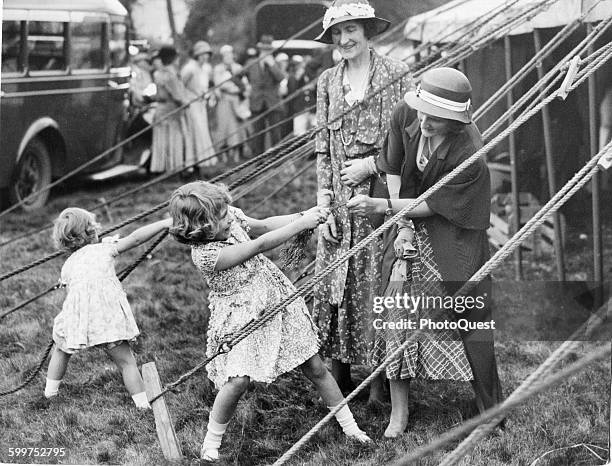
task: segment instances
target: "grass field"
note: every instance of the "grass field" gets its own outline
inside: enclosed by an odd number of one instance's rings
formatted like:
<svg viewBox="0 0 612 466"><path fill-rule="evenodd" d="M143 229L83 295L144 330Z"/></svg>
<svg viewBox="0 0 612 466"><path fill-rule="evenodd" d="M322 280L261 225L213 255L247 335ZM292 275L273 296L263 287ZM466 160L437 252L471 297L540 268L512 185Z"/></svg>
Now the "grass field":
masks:
<svg viewBox="0 0 612 466"><path fill-rule="evenodd" d="M138 413L122 384L118 372L102 350L92 349L73 356L58 398L49 404L41 402L46 368L27 389L0 399L0 461L8 463L98 464L158 465L165 463L157 440L152 413ZM565 449L549 454L536 464L602 464L607 456L610 379L610 362L601 362L527 403L510 415L507 431L483 441L462 463L467 465L528 464L549 450L585 443L603 458L599 459L582 448ZM207 320L207 290L190 261L188 248L168 239L126 281L124 285L142 334L134 349L140 364L155 360L163 383L171 382L198 363L204 357ZM337 424L327 424L290 463L316 466L321 464L352 465L386 464L418 446L423 445L462 421L462 407L472 396L469 384L415 381L412 386L410 423L406 434L397 440L382 440L390 406L374 409L359 401L351 404L357 420L375 440L375 445L364 446L345 440ZM327 413L306 379L296 370L270 385L253 384L240 404L223 442L221 464L251 465L272 463ZM61 290L38 301L0 321L0 391L19 384L25 371L34 366L51 336L53 317L60 311L63 297ZM166 398L184 454L184 464L196 464L209 411L215 394L204 373L199 373ZM41 214L12 214L0 220L0 243L23 231L43 225L69 204L84 207L94 204L102 195L107 198L139 183L135 180L95 186L76 185L56 190L49 206ZM287 213L307 208L315 202L315 181L313 173L295 182L265 205L259 202L290 175L285 173L236 204L254 217ZM508 394L553 351L557 343L506 341L496 343L501 380ZM53 284L58 279L62 260L54 260L0 284L0 312ZM110 207L99 219L106 227L165 200L180 181L165 182ZM50 237L45 233L0 249L0 274L52 252ZM571 279L588 279L592 268L590 241L579 238L582 232L590 237L589 227L569 229L567 265ZM526 255L525 278L537 280L554 278L554 262L549 258L535 262ZM8 449L24 447L65 448L65 457L11 457ZM605 218L606 275L609 279L612 250L612 219ZM510 280L513 276L511 260L494 273L495 280ZM428 458L423 464L437 464L452 445ZM118 269L141 253L134 250L119 259ZM585 343L568 363L594 347L595 343ZM359 380L367 375L364 369L358 367L353 376Z"/></svg>

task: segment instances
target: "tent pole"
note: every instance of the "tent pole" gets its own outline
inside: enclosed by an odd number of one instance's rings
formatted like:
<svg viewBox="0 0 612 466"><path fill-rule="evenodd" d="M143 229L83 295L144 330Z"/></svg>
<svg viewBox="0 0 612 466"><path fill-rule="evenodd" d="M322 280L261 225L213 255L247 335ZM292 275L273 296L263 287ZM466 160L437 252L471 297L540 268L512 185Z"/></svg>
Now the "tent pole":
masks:
<svg viewBox="0 0 612 466"><path fill-rule="evenodd" d="M509 148L511 175L512 194L513 228L513 233L519 232L520 227L520 211L519 194L518 179L516 159L516 147L515 132L509 134ZM505 66L506 82L512 78L512 66L510 37L507 34L504 38ZM515 266L515 280L522 280L522 260L521 249L520 247L515 250L514 258ZM512 89L509 89L506 97L508 110L511 108L514 102ZM511 116L508 120L508 126L512 123L513 119Z"/></svg>
<svg viewBox="0 0 612 466"><path fill-rule="evenodd" d="M556 186L552 145L551 124L550 115L548 106L542 107L542 117L544 137L549 195L552 198L557 191ZM557 210L553 215L553 221L555 234L553 240L555 255L558 281L565 281L565 272L563 242L563 233L560 220L560 215ZM533 33L535 54L537 54L542 49L540 30L534 29ZM544 75L543 65L541 62L537 67L538 79L542 79Z"/></svg>
<svg viewBox="0 0 612 466"><path fill-rule="evenodd" d="M592 189L593 233L593 259L594 269L593 278L598 288L602 286L603 280L602 234L600 214L600 172L598 171L593 175L591 187ZM598 138L596 94L596 78L594 73L588 79L589 119L590 149L591 157L595 156L598 152ZM590 22L587 26L587 32L591 32L593 27ZM588 53L593 53L594 49L591 44Z"/></svg>
<svg viewBox="0 0 612 466"><path fill-rule="evenodd" d="M596 171L592 177L591 186L592 195L593 249L593 279L596 285L595 300L595 306L600 306L603 300L602 292L603 282L603 267L602 234L600 214L600 172ZM598 139L598 129L596 123L596 79L595 74L591 74L588 79L589 124L590 148L590 153L591 157L595 156L598 152L599 148ZM609 454L608 456L609 464L612 463L612 383L611 381L610 393L609 446ZM587 23L587 33L591 32L593 28L592 23ZM592 44L588 50L589 54L593 53L594 48ZM612 360L610 362L612 374Z"/></svg>

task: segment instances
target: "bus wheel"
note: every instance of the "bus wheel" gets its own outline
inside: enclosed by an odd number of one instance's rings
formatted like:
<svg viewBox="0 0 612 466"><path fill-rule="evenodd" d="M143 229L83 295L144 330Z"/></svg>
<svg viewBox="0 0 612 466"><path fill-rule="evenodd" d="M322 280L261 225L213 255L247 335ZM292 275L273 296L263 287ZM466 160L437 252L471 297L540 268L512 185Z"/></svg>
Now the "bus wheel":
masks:
<svg viewBox="0 0 612 466"><path fill-rule="evenodd" d="M51 163L48 149L42 140L34 138L27 145L22 155L13 175L13 180L9 192L9 199L12 204L18 203L32 194L39 191L45 186L51 183ZM28 200L22 204L21 208L26 211L34 210L44 206L49 196L49 189Z"/></svg>

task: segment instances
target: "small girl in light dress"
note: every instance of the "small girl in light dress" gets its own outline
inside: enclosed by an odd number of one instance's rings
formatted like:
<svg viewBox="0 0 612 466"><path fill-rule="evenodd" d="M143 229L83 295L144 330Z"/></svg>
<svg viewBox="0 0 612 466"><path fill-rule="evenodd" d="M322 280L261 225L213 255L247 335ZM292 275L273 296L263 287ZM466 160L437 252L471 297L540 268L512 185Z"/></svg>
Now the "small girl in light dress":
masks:
<svg viewBox="0 0 612 466"><path fill-rule="evenodd" d="M224 336L236 331L253 319L257 319L264 310L279 303L296 290L291 282L271 261L261 254L280 245L303 230L313 229L327 218L328 212L317 207L300 214L277 216L259 220L247 217L240 209L230 206L231 198L226 186L197 181L180 187L171 195L170 208L173 224L170 232L179 241L191 245L193 262L206 280L210 289L209 300L210 317L207 338L207 356L211 356ZM219 390L210 413L206 435L201 450L201 458L207 461L218 460L222 437L239 400L251 381L270 383L282 374L300 366L305 375L313 382L321 397L330 409L344 400L340 390L318 355L319 344L317 331L303 299L299 298L290 304L270 321L240 342L227 353L218 356L207 365L208 376ZM347 405L335 415L347 436L368 443L370 438L358 427ZM259 237L251 240L248 233Z"/></svg>
<svg viewBox="0 0 612 466"><path fill-rule="evenodd" d="M121 239L104 238L101 242L98 237L100 225L95 221L94 214L79 208L66 208L54 222L53 238L57 247L72 252L61 269L61 282L67 286L67 294L61 311L54 320L53 337L55 344L48 370L44 394L47 399L56 396L71 355L79 350L94 346L101 346L113 360L121 372L126 387L138 408L150 408L143 382L128 342L140 334L124 291L116 275L114 264L116 256L148 240L171 225L171 219L162 220L137 229L128 236Z"/></svg>

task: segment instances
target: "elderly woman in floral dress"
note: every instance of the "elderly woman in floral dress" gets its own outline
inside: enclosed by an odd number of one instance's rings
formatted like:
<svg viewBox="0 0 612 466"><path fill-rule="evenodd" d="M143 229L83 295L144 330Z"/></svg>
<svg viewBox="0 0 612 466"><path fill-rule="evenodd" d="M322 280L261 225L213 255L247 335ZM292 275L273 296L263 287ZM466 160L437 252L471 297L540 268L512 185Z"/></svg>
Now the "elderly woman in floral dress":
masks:
<svg viewBox="0 0 612 466"><path fill-rule="evenodd" d="M318 41L335 45L343 59L334 67L327 70L320 76L317 87L317 123L327 127L316 136L318 191L318 205L337 207L320 228L315 271L320 271L372 232L373 228L368 219L351 215L344 205L353 195L369 193L370 180L354 181L376 172L374 158L381 150L393 108L408 89L410 78L405 64L379 55L369 47L368 39L387 30L389 21L375 17L374 10L366 0L339 0L329 7L323 19L323 32L317 37ZM322 354L332 359L332 373L345 393L351 389L350 364L367 364L372 345L372 301L380 286L381 242L378 238L327 276L319 288L313 307L314 318L321 331ZM370 396L370 400L380 399L382 384L374 384ZM366 96L382 89L376 95L366 100Z"/></svg>

